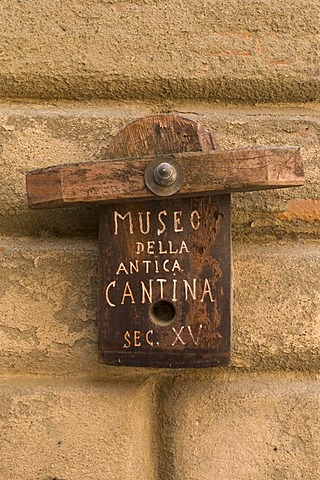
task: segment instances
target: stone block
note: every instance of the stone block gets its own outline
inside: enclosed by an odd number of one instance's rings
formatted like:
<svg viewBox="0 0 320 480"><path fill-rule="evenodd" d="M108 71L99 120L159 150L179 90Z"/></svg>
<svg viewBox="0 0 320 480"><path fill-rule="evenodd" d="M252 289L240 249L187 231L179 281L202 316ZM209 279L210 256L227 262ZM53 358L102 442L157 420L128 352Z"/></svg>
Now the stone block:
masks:
<svg viewBox="0 0 320 480"><path fill-rule="evenodd" d="M1 364L4 371L34 373L54 371L64 375L68 372L97 371L103 374L104 370L98 363L96 315L97 279L97 262L95 245L76 242L68 245L62 242L32 242L20 240L15 242L3 242L1 248L1 283L0 287L1 305Z"/></svg>
<svg viewBox="0 0 320 480"><path fill-rule="evenodd" d="M172 382L170 389L160 395L163 414L161 439L163 447L162 467L163 477L178 480L267 480L318 480L320 473L319 459L320 429L319 419L320 403L319 379L311 376L288 375L238 375L223 372L212 375L185 375Z"/></svg>
<svg viewBox="0 0 320 480"><path fill-rule="evenodd" d="M234 245L234 281L233 346L232 365L244 368L280 369L287 368L298 370L306 368L318 370L320 365L320 294L319 290L320 244L309 244L301 246L291 245Z"/></svg>
<svg viewBox="0 0 320 480"><path fill-rule="evenodd" d="M151 453L153 436L149 387L136 381L104 381L91 378L74 380L22 377L2 377L0 381L1 387L0 415L1 435L0 456L1 454L0 475L3 480L60 480L64 479L75 480L82 478L89 480L103 480L111 478L117 480L149 479L154 477L153 459Z"/></svg>
<svg viewBox="0 0 320 480"><path fill-rule="evenodd" d="M26 197L25 170L59 164L91 161L103 157L104 149L120 128L134 119L151 113L152 107L127 105L122 106L80 103L76 106L67 103L55 106L25 106L3 105L0 109L0 142L2 146L0 164L0 232L4 235L22 236L27 235L44 237L71 236L97 237L97 207L89 207L36 211L28 211ZM276 107L262 108L222 108L199 105L177 105L173 110L192 117L210 128L224 149L261 145L301 145L305 166L306 186L297 188L233 194L233 236L238 241L256 241L309 238L314 239L319 238L320 218L320 206L319 199L320 189L319 164L320 152L318 138L320 131L319 116L313 107L294 107L284 110Z"/></svg>
<svg viewBox="0 0 320 480"><path fill-rule="evenodd" d="M124 367L112 368L98 363L96 312L97 290L97 243L71 239L50 241L23 239L2 240L0 260L1 279L0 290L0 320L1 340L0 371L4 373L73 374L87 373L101 375L123 375L129 372ZM319 321L320 317L319 274L320 250L318 244L294 245L246 245L234 245L234 302L232 348L232 366L247 370L276 370L280 369L315 370L319 368L320 337ZM147 369L137 370L144 375L149 374Z"/></svg>
<svg viewBox="0 0 320 480"><path fill-rule="evenodd" d="M2 31L0 40L1 58L0 92L2 97L39 98L84 98L169 100L174 98L209 99L227 102L253 103L259 101L267 102L310 101L319 100L318 54L319 32L319 3L314 0L305 0L302 8L299 0L284 4L276 0L265 2L229 0L228 5L222 0L207 0L202 3L171 0L164 3L152 0L132 2L102 1L89 0L81 4L77 1L58 2L27 0L22 3L11 0L3 0L1 4Z"/></svg>

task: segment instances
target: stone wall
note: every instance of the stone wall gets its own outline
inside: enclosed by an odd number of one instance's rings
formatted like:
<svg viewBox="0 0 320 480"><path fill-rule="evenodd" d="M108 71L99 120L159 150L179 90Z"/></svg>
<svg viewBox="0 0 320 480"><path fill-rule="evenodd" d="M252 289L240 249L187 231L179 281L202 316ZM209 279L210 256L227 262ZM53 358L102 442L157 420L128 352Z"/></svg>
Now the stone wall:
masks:
<svg viewBox="0 0 320 480"><path fill-rule="evenodd" d="M2 391L0 402L1 444L0 478L4 480L212 480L317 480L320 476L319 378L320 324L320 196L319 35L320 2L243 1L168 2L156 1L67 1L4 0L1 4L3 22L0 43L0 148L0 379ZM116 132L134 118L157 112L179 112L206 125L224 148L258 145L300 145L305 163L306 186L300 188L233 195L232 211L234 282L232 353L231 367L199 370L156 370L108 367L97 362L96 294L97 288L97 207L43 211L27 210L24 171L60 163L83 162L98 159Z"/></svg>

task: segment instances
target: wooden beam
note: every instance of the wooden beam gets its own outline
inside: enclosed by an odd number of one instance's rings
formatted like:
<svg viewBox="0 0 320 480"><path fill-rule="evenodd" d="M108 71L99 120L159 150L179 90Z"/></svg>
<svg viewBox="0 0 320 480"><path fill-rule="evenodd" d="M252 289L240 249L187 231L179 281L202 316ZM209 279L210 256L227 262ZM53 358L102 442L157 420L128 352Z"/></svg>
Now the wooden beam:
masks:
<svg viewBox="0 0 320 480"><path fill-rule="evenodd" d="M186 180L175 197L183 197L277 188L300 186L304 184L303 165L299 147L279 147L258 147L229 150L214 150L207 152L188 152L168 155L181 164ZM156 157L116 159L84 163L56 166L27 172L27 185L28 201L31 208L52 208L79 205L85 203L104 203L127 200L143 200L159 198L148 190L144 183L144 171L147 164Z"/></svg>

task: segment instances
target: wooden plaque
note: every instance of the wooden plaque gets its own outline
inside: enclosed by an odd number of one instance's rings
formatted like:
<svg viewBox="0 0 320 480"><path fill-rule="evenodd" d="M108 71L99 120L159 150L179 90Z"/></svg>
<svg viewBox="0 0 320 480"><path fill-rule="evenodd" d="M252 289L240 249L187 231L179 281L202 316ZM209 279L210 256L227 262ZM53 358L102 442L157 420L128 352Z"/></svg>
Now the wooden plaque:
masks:
<svg viewBox="0 0 320 480"><path fill-rule="evenodd" d="M230 206L229 195L215 196L101 206L100 223L99 352L101 361L115 365L132 365L162 367L193 367L228 364L230 348L230 282L231 278L230 223Z"/></svg>

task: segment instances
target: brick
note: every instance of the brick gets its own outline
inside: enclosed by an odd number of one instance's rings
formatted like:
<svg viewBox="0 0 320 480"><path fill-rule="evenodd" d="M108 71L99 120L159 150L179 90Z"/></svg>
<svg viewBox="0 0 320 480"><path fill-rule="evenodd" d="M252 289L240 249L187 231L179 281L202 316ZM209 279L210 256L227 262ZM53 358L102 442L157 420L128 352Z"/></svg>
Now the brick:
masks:
<svg viewBox="0 0 320 480"><path fill-rule="evenodd" d="M227 7L224 1L208 0L201 4L171 0L164 3L150 0L142 2L98 2L91 0L81 4L75 0L59 3L47 1L27 0L22 3L6 0L1 2L2 29L0 42L2 63L0 85L2 97L45 98L70 98L142 99L163 100L175 98L210 99L224 101L253 103L259 101L319 101L318 55L319 31L319 3L314 0L305 1L302 9L300 0L294 0L285 5L276 0L265 2L229 0Z"/></svg>
<svg viewBox="0 0 320 480"><path fill-rule="evenodd" d="M96 316L97 278L97 245L95 241L87 242L69 239L49 241L24 239L8 240L1 241L0 264L1 275L0 294L0 346L0 373L74 374L123 375L128 369L119 368L114 369L98 363ZM320 363L319 313L320 309L319 278L320 249L318 244L282 245L240 245L234 244L234 286L232 366L245 370L276 370L281 369L318 370Z"/></svg>
<svg viewBox="0 0 320 480"><path fill-rule="evenodd" d="M173 478L177 480L228 480L232 479L243 480L318 480L320 473L319 459L320 429L319 419L320 403L320 392L318 379L312 376L292 375L238 375L221 371L214 373L198 375L183 375L172 382L170 387L160 395L163 415L162 422L162 444L164 450L162 468L164 478Z"/></svg>
<svg viewBox="0 0 320 480"><path fill-rule="evenodd" d="M126 105L120 107L114 104L82 103L76 105L61 103L56 106L42 105L3 105L0 109L0 140L2 147L0 177L0 232L4 235L22 236L27 235L53 237L64 235L97 237L97 208L91 207L38 211L29 211L26 204L25 170L63 163L91 161L101 157L106 146L121 127L140 116L149 114L157 107ZM176 110L201 122L210 128L221 145L226 149L255 145L300 145L305 163L306 186L301 188L239 194L233 194L233 236L236 241L261 241L287 238L296 240L301 238L312 239L319 238L319 217L314 214L296 211L295 216L289 215L292 202L306 203L313 210L320 193L319 145L318 138L320 131L319 117L315 107L293 107L284 109L275 107L239 108L232 107L221 108L203 105L177 105L171 109Z"/></svg>
<svg viewBox="0 0 320 480"><path fill-rule="evenodd" d="M152 442L150 396L150 388L134 380L129 381L103 381L95 379L62 380L26 377L9 377L0 379L1 389L0 414L1 438L0 452L1 456L0 475L2 479L11 480L56 480L60 479L77 480L82 477L88 480L123 479L146 479L154 478L154 469L150 452Z"/></svg>

